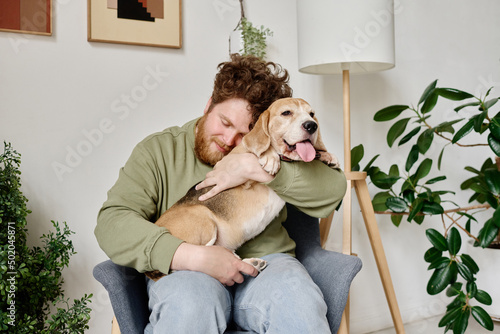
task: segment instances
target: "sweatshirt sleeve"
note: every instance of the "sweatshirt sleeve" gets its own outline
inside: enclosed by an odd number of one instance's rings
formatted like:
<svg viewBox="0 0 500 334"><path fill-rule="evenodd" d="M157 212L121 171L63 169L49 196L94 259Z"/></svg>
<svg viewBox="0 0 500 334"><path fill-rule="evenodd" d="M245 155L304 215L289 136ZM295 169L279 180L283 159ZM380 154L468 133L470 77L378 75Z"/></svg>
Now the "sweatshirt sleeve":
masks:
<svg viewBox="0 0 500 334"><path fill-rule="evenodd" d="M271 188L282 198L287 202L295 206L303 212L313 217L322 218L328 217L340 204L345 194L347 185L345 175L341 170L331 168L317 159L311 162L281 162L281 167L275 178L267 184Z"/></svg>
<svg viewBox="0 0 500 334"><path fill-rule="evenodd" d="M149 151L139 144L134 150L131 156L125 165L120 171L118 180L108 193L108 198L99 212L95 231L95 235L100 246L113 262L125 266L132 267L141 272L157 270L168 274L173 255L182 241L173 236L164 228L153 224L159 216L159 189L158 180L163 176Z"/></svg>

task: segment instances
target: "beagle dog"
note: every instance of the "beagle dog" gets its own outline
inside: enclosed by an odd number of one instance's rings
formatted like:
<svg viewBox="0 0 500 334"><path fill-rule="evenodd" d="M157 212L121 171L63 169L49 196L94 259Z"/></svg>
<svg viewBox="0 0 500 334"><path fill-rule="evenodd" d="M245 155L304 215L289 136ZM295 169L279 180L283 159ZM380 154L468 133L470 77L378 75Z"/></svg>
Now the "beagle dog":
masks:
<svg viewBox="0 0 500 334"><path fill-rule="evenodd" d="M273 219L279 214L285 203L275 192L265 185L251 181L244 184L222 192L203 202L199 201L198 197L207 192L211 187L198 190L191 188L188 193L164 213L155 224L165 227L173 235L189 243L199 245L220 245L234 252L245 242L260 234ZM261 115L253 128L229 154L252 153L258 157L263 169L272 175L276 174L280 167L280 160L309 162L317 158L333 168L339 168L338 159L326 150L320 136L318 122L311 107L305 100L297 98L284 98L276 101ZM261 272L267 264L263 259L243 259ZM165 275L158 271L145 273L150 278L156 280Z"/></svg>

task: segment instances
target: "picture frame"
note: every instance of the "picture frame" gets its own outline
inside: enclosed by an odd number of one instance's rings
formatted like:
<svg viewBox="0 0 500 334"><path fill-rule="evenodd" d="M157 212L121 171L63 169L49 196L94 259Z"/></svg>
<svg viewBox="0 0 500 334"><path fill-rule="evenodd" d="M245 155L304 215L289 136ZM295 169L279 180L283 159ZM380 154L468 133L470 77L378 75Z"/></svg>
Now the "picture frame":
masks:
<svg viewBox="0 0 500 334"><path fill-rule="evenodd" d="M182 48L181 10L182 0L88 0L88 42L99 42L149 46L171 48Z"/></svg>
<svg viewBox="0 0 500 334"><path fill-rule="evenodd" d="M52 34L52 0L0 0L0 31L51 36Z"/></svg>

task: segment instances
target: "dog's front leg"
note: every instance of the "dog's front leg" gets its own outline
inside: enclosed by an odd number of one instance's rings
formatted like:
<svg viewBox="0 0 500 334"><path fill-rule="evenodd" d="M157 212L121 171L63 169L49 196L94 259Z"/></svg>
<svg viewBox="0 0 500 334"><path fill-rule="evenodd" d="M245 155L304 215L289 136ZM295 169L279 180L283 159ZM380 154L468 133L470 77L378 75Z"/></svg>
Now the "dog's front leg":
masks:
<svg viewBox="0 0 500 334"><path fill-rule="evenodd" d="M273 150L268 150L262 154L259 158L259 162L265 171L269 173L271 175L275 175L279 170L280 166L280 162L279 155Z"/></svg>

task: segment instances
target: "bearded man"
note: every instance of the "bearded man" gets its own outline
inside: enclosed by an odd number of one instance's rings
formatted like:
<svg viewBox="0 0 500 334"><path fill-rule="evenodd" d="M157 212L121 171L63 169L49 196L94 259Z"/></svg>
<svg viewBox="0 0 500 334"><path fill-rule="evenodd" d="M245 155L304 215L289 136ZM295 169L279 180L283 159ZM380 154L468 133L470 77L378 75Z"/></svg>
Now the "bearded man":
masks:
<svg viewBox="0 0 500 334"><path fill-rule="evenodd" d="M346 182L343 173L318 161L307 163L282 162L279 172L272 177L261 167L256 156L251 153L227 155L251 129L261 113L279 98L291 97L292 91L288 84L289 74L280 65L250 56L242 56L234 54L230 61L219 64L212 95L206 106L202 117L191 121L180 127L172 127L148 137L138 144L119 175L99 213L95 234L100 246L114 263L134 268L140 272L159 270L167 275L156 282L148 279L147 285L151 315L144 333L223 333L227 330L237 330L255 333L330 333L326 314L327 308L320 290L294 255L295 244L282 225L286 217L286 206L262 233L239 248L236 253L242 258L260 257L267 261L269 266L259 274L255 268L237 258L228 250L219 246L203 246L188 244L153 223L194 185L200 183L198 187L214 186L201 200L250 180L265 183L287 202L309 215L317 217L326 217L338 206L345 192ZM325 183L336 187L324 187Z"/></svg>

